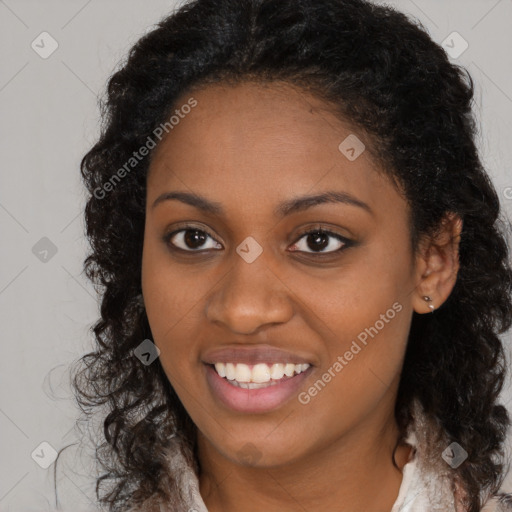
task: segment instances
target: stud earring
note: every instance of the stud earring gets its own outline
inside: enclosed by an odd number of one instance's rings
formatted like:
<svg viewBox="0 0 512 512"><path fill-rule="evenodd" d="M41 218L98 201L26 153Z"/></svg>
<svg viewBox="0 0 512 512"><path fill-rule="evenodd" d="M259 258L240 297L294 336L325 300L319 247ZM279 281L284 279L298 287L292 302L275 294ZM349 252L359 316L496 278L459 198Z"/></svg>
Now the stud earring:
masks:
<svg viewBox="0 0 512 512"><path fill-rule="evenodd" d="M431 302L432 300L433 299L429 296L423 296L423 299L427 302ZM429 304L429 308L430 308L432 313L434 313L435 309L434 305L433 304Z"/></svg>

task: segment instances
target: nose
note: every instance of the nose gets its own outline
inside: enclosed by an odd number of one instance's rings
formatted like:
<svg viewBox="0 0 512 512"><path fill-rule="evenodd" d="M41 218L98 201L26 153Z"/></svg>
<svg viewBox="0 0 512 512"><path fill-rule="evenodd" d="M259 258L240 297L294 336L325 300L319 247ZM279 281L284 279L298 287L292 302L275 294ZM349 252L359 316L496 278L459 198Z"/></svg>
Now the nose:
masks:
<svg viewBox="0 0 512 512"><path fill-rule="evenodd" d="M206 302L206 315L209 321L229 329L234 333L241 334L253 334L266 326L286 323L293 315L293 308L289 289L264 262L263 254L254 262L248 263L236 254L233 266Z"/></svg>

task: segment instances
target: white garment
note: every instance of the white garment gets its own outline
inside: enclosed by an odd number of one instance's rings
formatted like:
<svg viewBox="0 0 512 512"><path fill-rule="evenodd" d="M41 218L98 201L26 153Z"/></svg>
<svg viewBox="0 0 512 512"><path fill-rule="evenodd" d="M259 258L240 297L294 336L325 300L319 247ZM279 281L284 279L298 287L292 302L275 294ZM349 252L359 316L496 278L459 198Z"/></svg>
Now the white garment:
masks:
<svg viewBox="0 0 512 512"><path fill-rule="evenodd" d="M413 413L415 424L410 426L406 442L414 448L413 458L403 468L403 477L397 498L391 512L465 512L455 508L455 501L451 488L451 469L440 456L443 448L432 444L432 430L418 406ZM22 502L18 499L11 507L4 500L0 507L1 512L52 512L56 510L63 512L99 512L95 505L94 480L91 467L81 467L79 472L75 473L77 461L82 459L81 454L70 452L65 456L69 460L63 464L62 456L59 457L57 485L60 505L56 508L52 507L48 499L53 493L53 480L45 495L38 493L27 494L27 499ZM163 503L154 496L150 497L139 506L133 507L125 512L208 512L199 490L199 481L193 469L181 451L179 438L174 436L165 452L166 469L162 472L160 486L168 492L170 496L182 496L178 504ZM488 501L481 512L512 512L512 495L509 495L508 502L500 504L496 498ZM508 473L502 490L510 492L512 488L512 473ZM83 482L77 479L78 474L90 478L87 488L83 486ZM173 485L168 475L175 475L176 480Z"/></svg>
<svg viewBox="0 0 512 512"><path fill-rule="evenodd" d="M451 486L453 471L440 455L448 442L440 446L434 442L433 429L423 413L421 407L416 403L413 408L414 423L409 426L406 442L414 448L412 459L403 466L403 477L397 498L391 512L465 512L460 506L457 510ZM161 475L160 488L165 490L168 495L176 498L174 504L164 502L156 496L150 496L141 505L131 508L125 512L208 512L199 490L199 482L193 468L182 451L179 437L175 436L171 440L164 453L166 466ZM488 500L481 512L512 512L512 495L508 496L508 505L505 498L500 505L497 498ZM59 510L65 512L74 512L97 511L90 506L94 500L92 492L86 505L81 507L77 505L77 492L71 501L67 500ZM63 495L62 483L67 484L72 473L60 469L58 473L63 473L59 479L58 487ZM512 490L512 474L508 474L502 490ZM51 509L42 506L25 510L32 512L41 512ZM22 512L19 508L12 512ZM168 477L173 474L174 480ZM349 512L341 507L344 512ZM244 512L242 507L239 512Z"/></svg>
<svg viewBox="0 0 512 512"><path fill-rule="evenodd" d="M461 508L457 509L455 503L455 499L450 486L450 469L447 463L439 456L439 464L432 464L425 455L427 448L427 444L423 438L426 424L418 421L415 430L411 430L405 441L414 448L414 456L403 468L403 477L397 498L391 512L464 512ZM179 508L170 507L163 503L156 504L150 499L141 506L129 510L126 512L208 512L205 504L199 492L199 481L193 470L187 463L185 458L180 452L177 438L173 438L170 449L165 456L168 462L168 470L177 476L179 480L177 484L183 501ZM499 504L497 498L488 501L482 512L512 512L512 500L509 505L504 503Z"/></svg>
<svg viewBox="0 0 512 512"><path fill-rule="evenodd" d="M442 503L440 508L433 508L433 504L429 501L424 482L418 469L417 459L416 457L406 464L403 469L403 478L397 499L391 511L392 512L433 512L438 510L444 512L449 512ZM183 512L208 512L204 502L199 491L199 483L197 478L192 469L186 465L183 458L180 453L175 453L169 460L170 466L176 473L181 475L181 481L180 486L186 506L183 508ZM129 510L128 512L145 512L145 507L137 507L139 508ZM163 504L157 512L172 512L164 506ZM456 512L453 503L450 512ZM147 510L154 510L150 508Z"/></svg>

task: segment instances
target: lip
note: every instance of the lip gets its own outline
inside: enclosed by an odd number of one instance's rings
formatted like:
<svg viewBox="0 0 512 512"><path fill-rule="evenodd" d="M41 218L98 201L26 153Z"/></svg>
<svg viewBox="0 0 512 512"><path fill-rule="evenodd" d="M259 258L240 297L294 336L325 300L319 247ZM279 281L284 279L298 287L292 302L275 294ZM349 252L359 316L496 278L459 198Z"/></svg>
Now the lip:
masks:
<svg viewBox="0 0 512 512"><path fill-rule="evenodd" d="M232 410L244 413L260 413L269 412L280 407L293 397L297 395L299 389L304 381L309 375L313 368L313 365L303 372L292 377L286 378L276 384L264 388L254 389L247 389L236 387L229 383L227 379L220 377L214 368L209 363L204 365L206 372L206 379L210 389L215 398L219 400L223 405Z"/></svg>
<svg viewBox="0 0 512 512"><path fill-rule="evenodd" d="M268 345L257 345L253 346L246 346L228 347L216 349L207 352L203 357L203 362L207 364L214 364L219 362L228 363L238 363L250 365L261 363L273 364L277 363L284 364L288 363L297 364L309 364L313 367L312 361L296 354Z"/></svg>

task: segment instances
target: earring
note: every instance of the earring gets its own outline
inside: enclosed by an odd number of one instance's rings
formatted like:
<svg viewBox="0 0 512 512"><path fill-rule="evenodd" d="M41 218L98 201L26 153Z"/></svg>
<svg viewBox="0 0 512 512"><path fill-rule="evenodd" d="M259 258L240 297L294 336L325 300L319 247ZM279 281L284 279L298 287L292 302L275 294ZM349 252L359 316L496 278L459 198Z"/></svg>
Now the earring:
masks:
<svg viewBox="0 0 512 512"><path fill-rule="evenodd" d="M423 299L427 302L431 302L432 300L433 299L429 296L423 296ZM435 309L434 305L433 304L429 304L429 308L430 308L432 313L434 313Z"/></svg>

